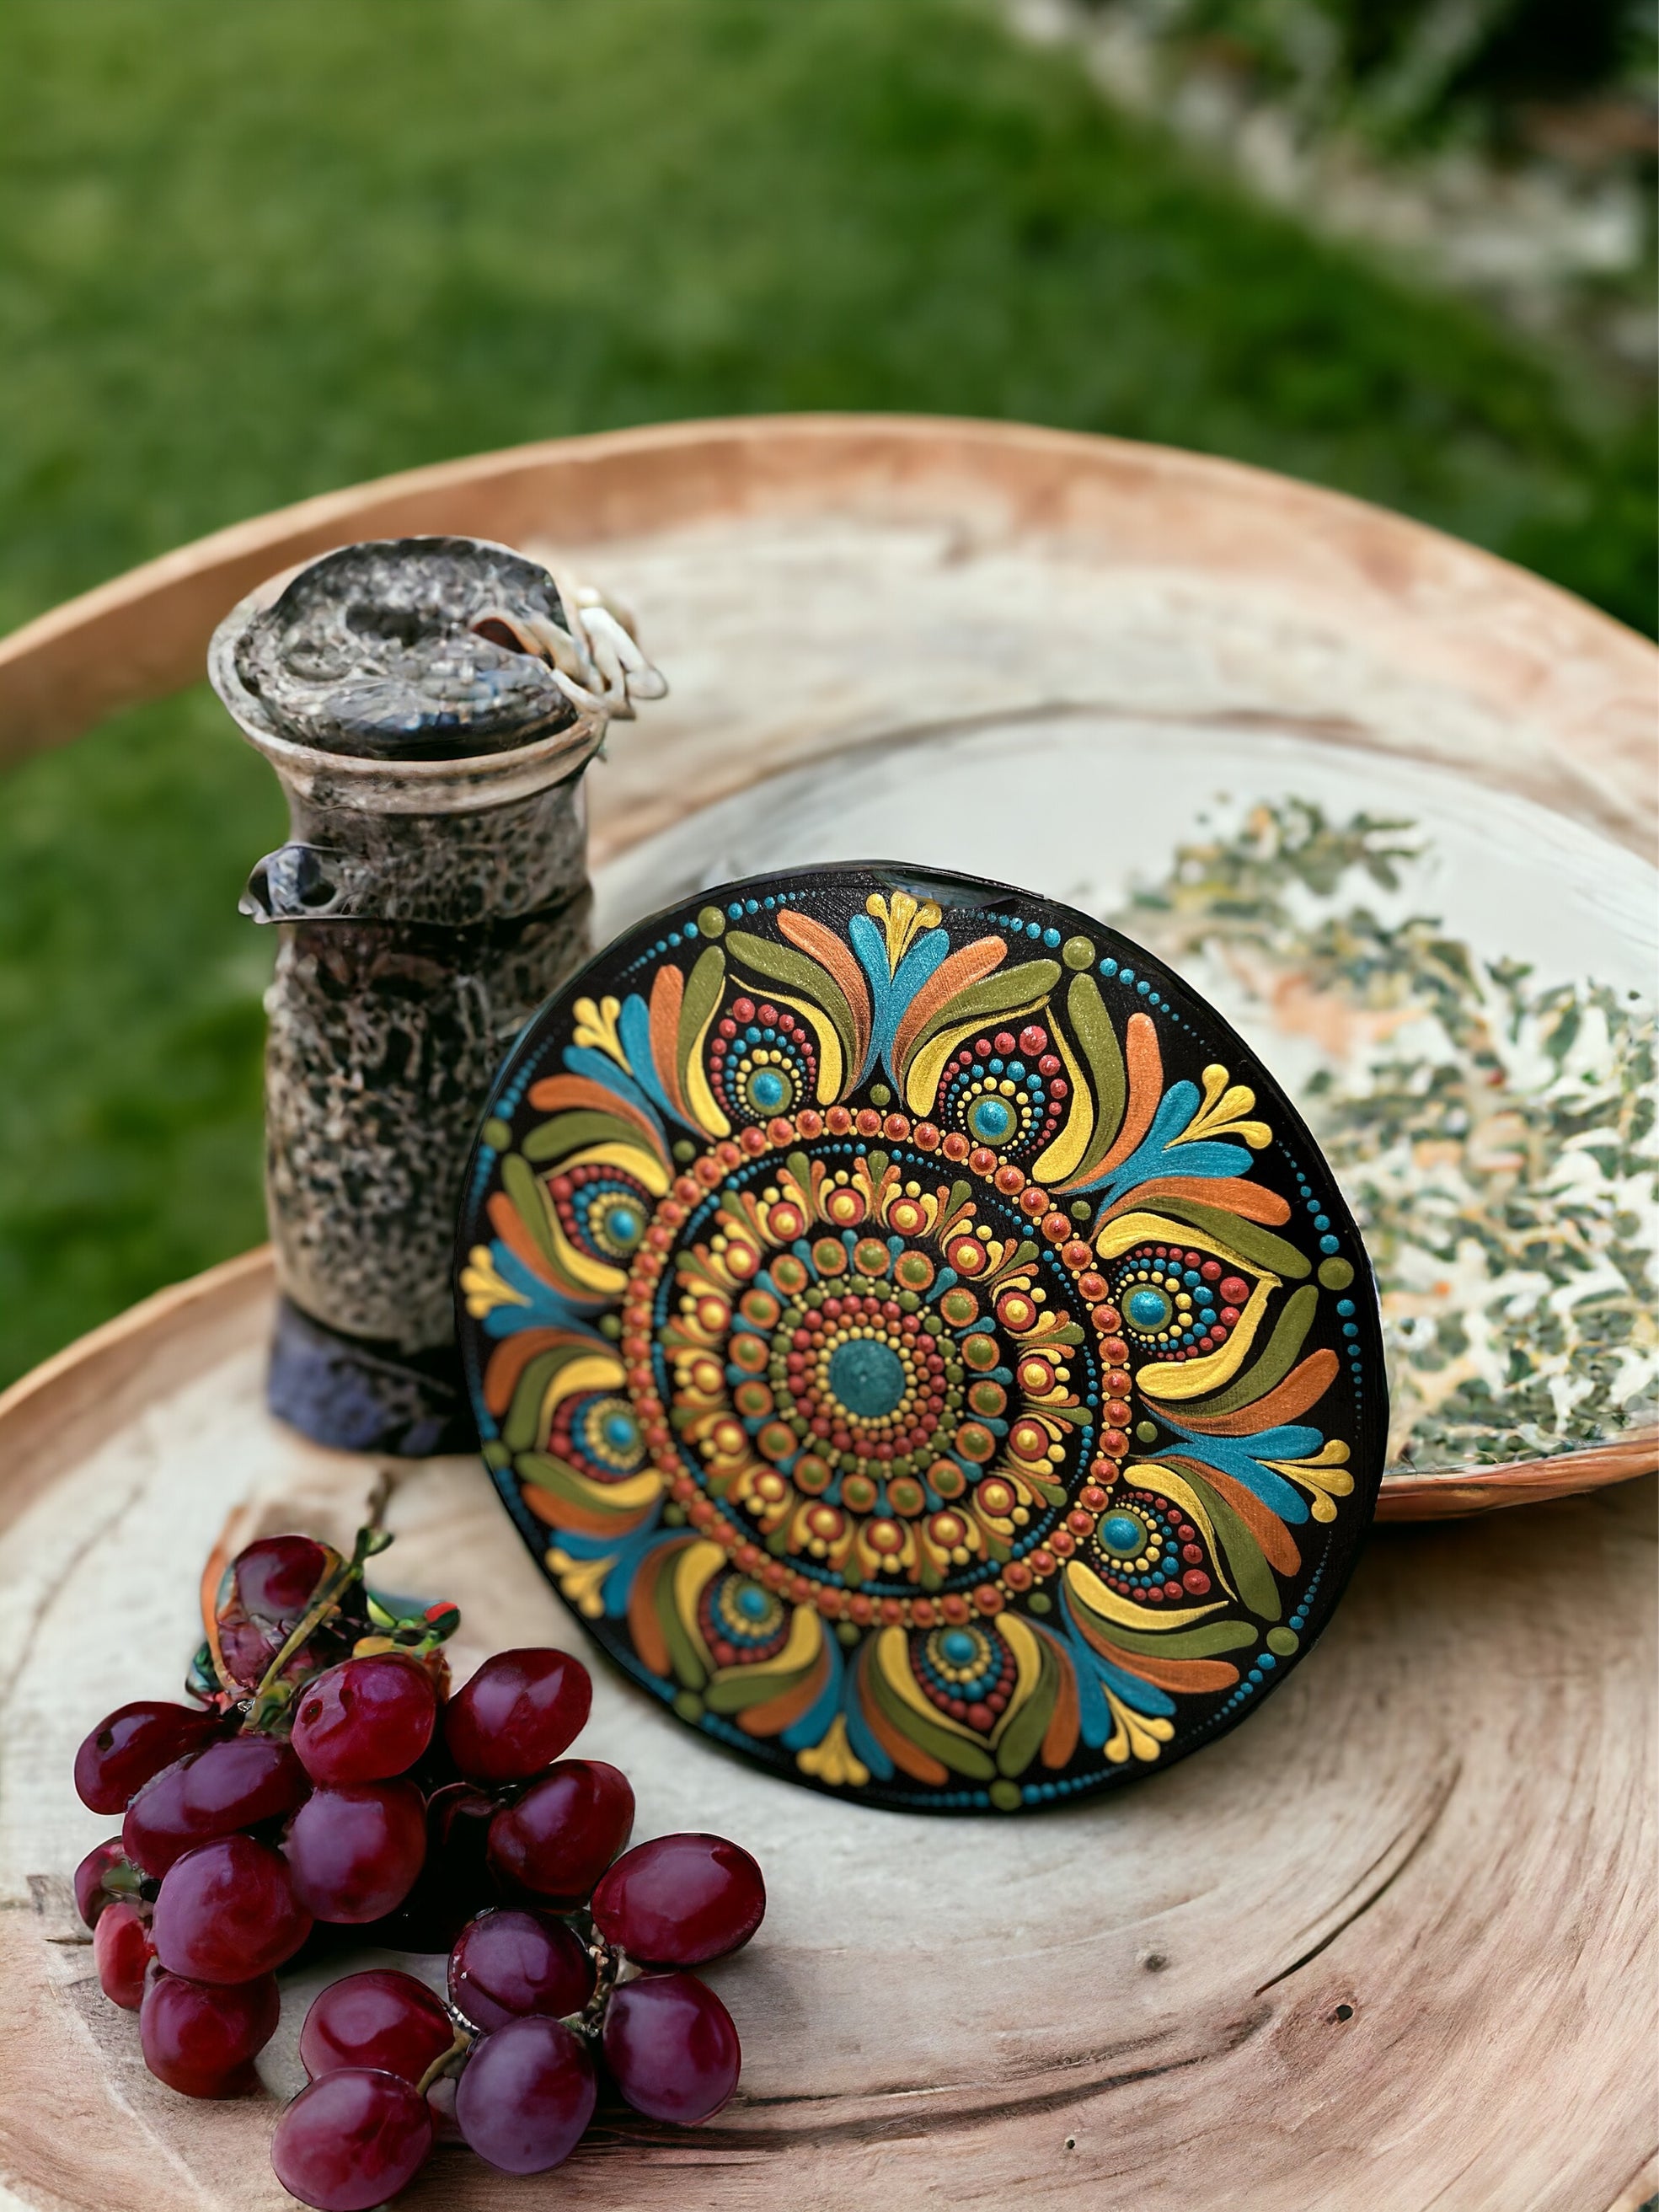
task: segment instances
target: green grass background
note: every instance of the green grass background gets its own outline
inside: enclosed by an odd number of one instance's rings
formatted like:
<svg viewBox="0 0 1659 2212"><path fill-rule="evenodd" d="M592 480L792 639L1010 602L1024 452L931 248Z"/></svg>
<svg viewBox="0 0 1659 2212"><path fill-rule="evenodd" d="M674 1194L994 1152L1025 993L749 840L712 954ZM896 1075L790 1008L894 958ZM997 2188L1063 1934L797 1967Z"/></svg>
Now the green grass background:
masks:
<svg viewBox="0 0 1659 2212"><path fill-rule="evenodd" d="M900 408L1025 418L1237 455L1402 508L1536 568L1644 628L1652 621L1652 437L1643 406L1494 330L1471 307L1431 296L1254 207L1152 131L1113 117L1066 57L1024 51L958 0L7 0L0 21L0 629L204 530L385 471L528 439L682 416L810 408ZM269 775L200 691L121 719L0 779L0 1381L141 1294L258 1237L259 1009L270 948L234 911L247 864L283 834Z"/></svg>

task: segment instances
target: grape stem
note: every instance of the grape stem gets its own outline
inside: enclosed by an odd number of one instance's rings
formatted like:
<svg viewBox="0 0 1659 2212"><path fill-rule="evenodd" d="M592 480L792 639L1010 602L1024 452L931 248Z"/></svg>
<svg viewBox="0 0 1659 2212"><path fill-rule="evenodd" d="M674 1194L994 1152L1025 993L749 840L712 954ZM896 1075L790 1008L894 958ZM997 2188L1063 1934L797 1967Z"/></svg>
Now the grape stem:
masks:
<svg viewBox="0 0 1659 2212"><path fill-rule="evenodd" d="M618 1981L629 1978L633 1970L622 1950L616 1949L591 1930L586 1948L595 1969L594 1990L581 2011L570 2016L567 2024L591 2042L597 2041L602 2030L606 2004Z"/></svg>
<svg viewBox="0 0 1659 2212"><path fill-rule="evenodd" d="M358 1531L352 1555L330 1571L319 1586L305 1612L276 1654L254 1692L242 1725L243 1732L262 1732L292 1700L295 1686L281 1680L283 1668L310 1638L336 1612L345 1592L362 1577L367 1559L386 1548L392 1540L390 1531L371 1525Z"/></svg>
<svg viewBox="0 0 1659 2212"><path fill-rule="evenodd" d="M434 2084L447 2075L459 2070L459 2064L470 2051L477 2036L477 2031L456 2020L454 2039L449 2049L434 2058L416 2084L416 2093L423 2097Z"/></svg>

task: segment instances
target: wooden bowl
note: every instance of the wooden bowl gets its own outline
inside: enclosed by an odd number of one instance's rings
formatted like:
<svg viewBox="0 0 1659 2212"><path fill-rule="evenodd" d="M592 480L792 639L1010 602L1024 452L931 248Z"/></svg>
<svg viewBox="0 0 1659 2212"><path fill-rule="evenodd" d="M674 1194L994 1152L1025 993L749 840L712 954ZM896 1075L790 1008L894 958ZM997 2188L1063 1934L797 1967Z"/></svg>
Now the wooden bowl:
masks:
<svg viewBox="0 0 1659 2212"><path fill-rule="evenodd" d="M542 2191L446 2152L405 2201L412 2206L648 2206L1059 2204L1632 2209L1653 2190L1652 1485L1596 1489L1653 1463L1639 1437L1594 1454L1389 1482L1385 1516L1434 1516L1578 1489L1532 1511L1377 1532L1333 1627L1280 1696L1234 1737L1112 1801L991 1827L875 1813L783 1789L708 1749L605 1672L589 1741L639 1783L641 1832L709 1826L753 1847L770 1876L772 1910L753 1948L714 1973L746 2042L740 2097L705 2130L602 2129ZM1644 854L1652 830L1652 648L1548 586L1394 516L1225 463L1023 428L856 418L690 426L553 444L392 478L222 533L58 611L0 647L0 729L13 757L196 678L214 622L261 576L352 537L453 528L546 549L635 602L675 695L614 740L591 790L603 906L644 841L781 768L1048 713L1236 732L1240 746L1297 735L1516 793ZM69 1870L111 1825L81 1812L67 1784L74 1742L114 1703L173 1691L191 1636L197 1571L214 1541L292 1525L349 1534L380 1469L304 1445L262 1411L270 1266L255 1253L136 1308L0 1397L6 1759L0 1789L6 1987L0 2179L26 2206L217 2212L287 2204L266 2166L270 2100L192 2105L143 2073L133 2021L102 2003L69 1898ZM455 1598L465 1611L460 1664L508 1643L576 1640L473 1462L393 1467L388 1586ZM294 2085L301 1987L263 2069L276 2092Z"/></svg>

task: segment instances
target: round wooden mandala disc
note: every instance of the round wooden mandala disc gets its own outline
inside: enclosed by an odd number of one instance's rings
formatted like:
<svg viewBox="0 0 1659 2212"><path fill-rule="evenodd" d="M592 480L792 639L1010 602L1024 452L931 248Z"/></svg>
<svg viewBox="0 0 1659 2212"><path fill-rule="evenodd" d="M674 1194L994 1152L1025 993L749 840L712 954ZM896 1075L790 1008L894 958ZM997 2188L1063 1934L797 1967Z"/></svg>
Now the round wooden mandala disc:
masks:
<svg viewBox="0 0 1659 2212"><path fill-rule="evenodd" d="M905 1810L1005 1811L1060 1802L1157 1768L1230 1729L1290 1671L1330 1614L1373 1508L1384 1458L1386 1394L1376 1297L1357 1229L1302 1121L1237 1034L1158 961L1079 913L1000 885L872 864L730 884L623 935L539 1012L500 1076L471 1171L460 1235L459 1330L486 1462L545 1575L612 1657L689 1725L795 1783Z"/></svg>

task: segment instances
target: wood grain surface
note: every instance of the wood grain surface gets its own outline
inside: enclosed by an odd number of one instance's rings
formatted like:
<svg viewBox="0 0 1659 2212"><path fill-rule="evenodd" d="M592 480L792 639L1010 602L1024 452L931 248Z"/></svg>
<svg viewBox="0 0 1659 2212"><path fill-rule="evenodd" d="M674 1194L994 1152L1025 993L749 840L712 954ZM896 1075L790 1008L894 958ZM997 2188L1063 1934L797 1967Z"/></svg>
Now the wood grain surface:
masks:
<svg viewBox="0 0 1659 2212"><path fill-rule="evenodd" d="M1602 2212L1641 2179L1656 2142L1653 1840L1654 1494L1648 1481L1464 1524L1378 1530L1330 1632L1278 1698L1228 1740L1109 1800L1032 1819L946 1822L835 1805L722 1758L605 1670L583 1747L622 1763L639 1786L641 1834L706 1825L755 1849L769 1875L771 1910L753 1947L714 1972L745 2040L740 2096L715 2124L684 2137L645 2126L601 2129L552 2184L515 2183L446 2151L406 2200L413 2212L561 2203L577 2208L1076 2206ZM142 2069L134 2021L102 2002L69 1898L68 1871L111 1823L81 1811L67 1784L74 1742L122 1698L172 1692L192 1636L195 1574L221 1529L349 1531L379 1468L312 1448L267 1420L259 1400L269 1273L258 1254L138 1309L0 1401L0 1528L8 1600L0 1629L0 1936L7 2000L0 2052L0 2178L24 2206L117 2212L263 2212L287 2203L265 2166L272 2096L205 2106L173 2097ZM580 1643L471 1460L395 1467L386 1585L455 1598L465 1611L458 1665L515 1641ZM302 1979L264 2067L273 2094L293 2087Z"/></svg>

